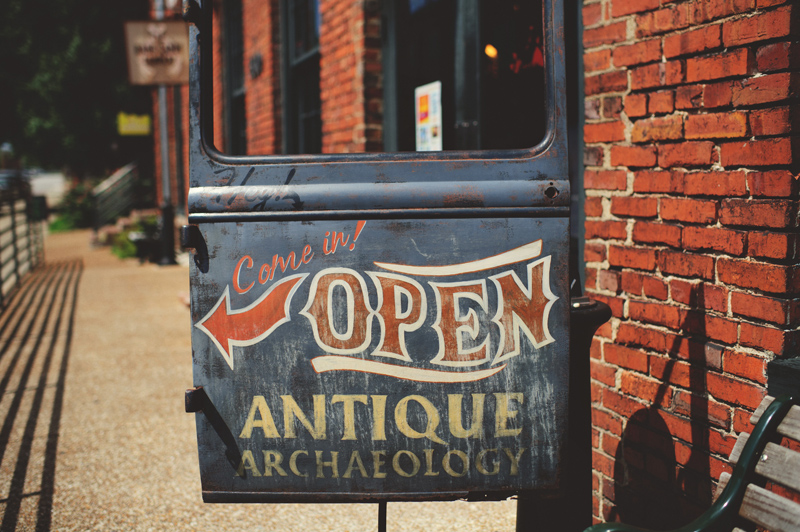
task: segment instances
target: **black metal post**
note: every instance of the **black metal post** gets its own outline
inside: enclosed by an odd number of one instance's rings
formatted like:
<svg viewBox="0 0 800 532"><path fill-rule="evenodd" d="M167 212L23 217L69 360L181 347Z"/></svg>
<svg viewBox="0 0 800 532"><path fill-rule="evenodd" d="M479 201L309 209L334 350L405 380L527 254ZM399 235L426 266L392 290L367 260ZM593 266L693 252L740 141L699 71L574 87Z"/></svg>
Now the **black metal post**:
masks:
<svg viewBox="0 0 800 532"><path fill-rule="evenodd" d="M606 304L583 297L572 297L570 319L571 323L570 338L569 419L566 452L562 460L562 488L558 497L545 499L534 492L522 492L518 498L516 532L552 531L579 532L592 524L592 471L590 349L594 332L611 317L611 310Z"/></svg>

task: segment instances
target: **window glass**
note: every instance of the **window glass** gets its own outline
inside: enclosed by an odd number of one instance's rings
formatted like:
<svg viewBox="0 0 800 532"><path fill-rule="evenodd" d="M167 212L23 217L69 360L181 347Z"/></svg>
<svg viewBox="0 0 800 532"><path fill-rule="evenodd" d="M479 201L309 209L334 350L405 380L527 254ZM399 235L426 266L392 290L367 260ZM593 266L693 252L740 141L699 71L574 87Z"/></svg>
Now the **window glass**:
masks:
<svg viewBox="0 0 800 532"><path fill-rule="evenodd" d="M231 154L330 153L380 151L494 150L531 148L541 141L546 132L544 61L545 57L541 0L389 0L353 4L329 2L330 12L320 12L319 0L267 0L229 10L232 16L261 21L266 25L225 23L217 26L222 32L246 32L237 39L225 34L214 36L223 72L242 73L242 86L236 86L236 79L215 73L215 83L228 86L216 91L214 105L219 106L229 127L224 131L220 151ZM218 94L230 94L236 101L218 100ZM224 50L237 44L242 50Z"/></svg>

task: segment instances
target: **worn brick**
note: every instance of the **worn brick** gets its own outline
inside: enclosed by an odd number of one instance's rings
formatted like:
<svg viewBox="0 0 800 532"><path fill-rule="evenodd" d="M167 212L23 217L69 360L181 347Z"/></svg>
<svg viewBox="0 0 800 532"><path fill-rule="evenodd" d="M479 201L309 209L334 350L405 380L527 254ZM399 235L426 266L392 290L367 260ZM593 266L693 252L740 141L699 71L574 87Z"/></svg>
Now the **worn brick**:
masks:
<svg viewBox="0 0 800 532"><path fill-rule="evenodd" d="M624 101L624 110L628 117L634 118L644 116L647 114L647 96L644 94L630 94L625 96Z"/></svg>
<svg viewBox="0 0 800 532"><path fill-rule="evenodd" d="M643 167L651 167L656 165L657 158L656 146L626 146L614 145L610 151L610 160L612 166Z"/></svg>
<svg viewBox="0 0 800 532"><path fill-rule="evenodd" d="M766 293L779 294L788 294L796 291L795 282L795 277L797 273L793 267L784 265L773 264L741 259L730 259L722 257L717 260L717 272L719 280L723 283L740 287L758 290Z"/></svg>
<svg viewBox="0 0 800 532"><path fill-rule="evenodd" d="M660 212L662 219L676 221L708 224L716 221L717 213L717 201L682 198L662 198Z"/></svg>
<svg viewBox="0 0 800 532"><path fill-rule="evenodd" d="M792 126L790 119L790 107L777 107L758 110L754 110L749 113L749 122L752 135L757 136L788 135L791 132Z"/></svg>
<svg viewBox="0 0 800 532"><path fill-rule="evenodd" d="M679 308L667 304L635 301L629 301L629 317L634 320L640 321L656 325L662 325L677 330L681 328L681 312Z"/></svg>
<svg viewBox="0 0 800 532"><path fill-rule="evenodd" d="M599 381L608 386L615 386L617 369L608 365L595 360L591 360L590 365L590 373L592 379Z"/></svg>
<svg viewBox="0 0 800 532"><path fill-rule="evenodd" d="M585 229L585 239L591 239L598 238L624 240L627 238L627 225L625 222L613 221L591 221L587 220L584 225Z"/></svg>
<svg viewBox="0 0 800 532"><path fill-rule="evenodd" d="M625 140L625 126L623 122L616 120L615 121L587 124L584 127L584 141L588 144L603 142L615 142Z"/></svg>
<svg viewBox="0 0 800 532"><path fill-rule="evenodd" d="M584 67L586 72L591 72L595 71L606 70L610 68L611 60L611 51L608 49L602 49L596 51L584 54Z"/></svg>
<svg viewBox="0 0 800 532"><path fill-rule="evenodd" d="M736 231L714 227L709 228L703 227L685 227L683 233L683 243L686 249L695 250L701 250L706 249L724 252L733 255L742 255L745 250L746 233L740 231Z"/></svg>
<svg viewBox="0 0 800 532"><path fill-rule="evenodd" d="M717 113L690 115L686 117L685 124L685 135L686 139L737 138L747 136L748 122L747 114L743 112L729 112L725 113Z"/></svg>
<svg viewBox="0 0 800 532"><path fill-rule="evenodd" d="M740 292L731 292L731 309L735 314L768 322L778 325L789 325L791 305L789 301L785 299L756 295Z"/></svg>
<svg viewBox="0 0 800 532"><path fill-rule="evenodd" d="M697 109L703 107L703 99L704 85L690 85L678 87L675 92L675 108L683 110L688 109Z"/></svg>
<svg viewBox="0 0 800 532"><path fill-rule="evenodd" d="M624 368L644 373L648 373L648 356L640 350L610 343L604 346L604 358L605 362Z"/></svg>
<svg viewBox="0 0 800 532"><path fill-rule="evenodd" d="M636 193L669 193L678 194L683 193L684 187L684 173L680 171L652 170L643 170L634 173L633 191Z"/></svg>
<svg viewBox="0 0 800 532"><path fill-rule="evenodd" d="M800 235L793 233L758 232L752 231L748 233L748 256L755 257L777 259L783 260L800 258Z"/></svg>
<svg viewBox="0 0 800 532"><path fill-rule="evenodd" d="M651 94L649 98L648 111L653 114L666 114L671 113L675 110L674 99L675 93L671 90L667 90L663 91L659 91Z"/></svg>
<svg viewBox="0 0 800 532"><path fill-rule="evenodd" d="M603 13L604 11L602 2L595 2L597 3L588 4L582 7L582 21L585 27L590 27L600 23L604 20Z"/></svg>
<svg viewBox="0 0 800 532"><path fill-rule="evenodd" d="M660 223L654 223L637 221L634 226L632 236L634 242L649 244L663 244L675 247L680 247L682 239L682 227Z"/></svg>
<svg viewBox="0 0 800 532"><path fill-rule="evenodd" d="M714 258L709 256L695 254L669 250L660 250L658 253L657 264L663 273L697 278L714 279Z"/></svg>
<svg viewBox="0 0 800 532"><path fill-rule="evenodd" d="M693 82L718 79L735 76L742 76L750 74L755 70L755 56L749 48L741 48L735 50L709 56L694 57L686 60L686 82Z"/></svg>
<svg viewBox="0 0 800 532"><path fill-rule="evenodd" d="M637 120L634 124L631 134L631 141L637 143L664 140L675 140L683 138L683 117L679 115L673 115L671 116Z"/></svg>
<svg viewBox="0 0 800 532"><path fill-rule="evenodd" d="M709 424L726 430L730 430L731 420L731 407L707 399L694 393L680 392L675 395L675 411L680 414L693 417L693 419L704 418ZM705 379L704 371L696 371L691 374L696 380L700 381Z"/></svg>
<svg viewBox="0 0 800 532"><path fill-rule="evenodd" d="M796 43L785 42L774 43L763 46L758 49L756 55L757 67L760 72L770 72L779 70L783 70L800 67L800 52Z"/></svg>
<svg viewBox="0 0 800 532"><path fill-rule="evenodd" d="M709 109L731 105L732 100L734 83L730 81L724 81L724 82L709 84L704 86L703 91L703 103L705 108Z"/></svg>
<svg viewBox="0 0 800 532"><path fill-rule="evenodd" d="M752 11L756 6L756 0L716 0L714 1L696 1L691 3L691 12L692 20L697 24L714 20L736 14Z"/></svg>
<svg viewBox="0 0 800 532"><path fill-rule="evenodd" d="M660 395L659 391L664 388L657 380L639 375L628 371L623 371L620 380L620 391L625 394L648 401L652 401ZM670 395L668 391L665 395Z"/></svg>
<svg viewBox="0 0 800 532"><path fill-rule="evenodd" d="M763 358L756 356L731 350L727 350L723 356L723 372L747 379L762 384L766 384L766 373L767 361Z"/></svg>
<svg viewBox="0 0 800 532"><path fill-rule="evenodd" d="M638 410L642 408L642 404L613 390L608 390L609 394L604 394L604 399L603 403L605 407L623 416L628 417L632 415Z"/></svg>
<svg viewBox="0 0 800 532"><path fill-rule="evenodd" d="M751 17L745 17L728 21L723 24L723 42L726 47L738 46L758 41L783 37L789 35L791 31L791 18L793 6L787 6L772 11L768 11Z"/></svg>
<svg viewBox="0 0 800 532"><path fill-rule="evenodd" d="M681 84L686 82L686 64L684 60L672 60L665 63L665 81L666 85L674 85Z"/></svg>
<svg viewBox="0 0 800 532"><path fill-rule="evenodd" d="M689 172L685 174L685 181L684 190L687 195L698 196L721 196L726 197L747 195L747 182L745 171L732 171L728 172L718 171L711 171L709 172Z"/></svg>
<svg viewBox="0 0 800 532"><path fill-rule="evenodd" d="M611 202L611 214L620 217L654 217L658 215L658 199L650 197L637 197L615 196Z"/></svg>
<svg viewBox="0 0 800 532"><path fill-rule="evenodd" d="M602 104L604 118L609 119L615 119L619 118L622 110L622 99L620 96L604 97L603 100L603 106Z"/></svg>
<svg viewBox="0 0 800 532"><path fill-rule="evenodd" d="M627 172L620 170L584 170L584 188L592 190L625 190L627 187Z"/></svg>
<svg viewBox="0 0 800 532"><path fill-rule="evenodd" d="M728 199L722 201L719 212L720 222L725 225L732 226L737 226L783 228L797 227L797 219L798 207L797 203L789 200L762 200Z"/></svg>
<svg viewBox="0 0 800 532"><path fill-rule="evenodd" d="M627 37L627 23L624 21L595 28L585 29L583 33L583 43L585 48L591 48L606 44L611 44L625 41Z"/></svg>
<svg viewBox="0 0 800 532"><path fill-rule="evenodd" d="M669 282L671 296L674 301L698 308L702 308L725 313L728 309L728 294L729 292L727 288L701 282L690 282L678 279L674 279Z"/></svg>
<svg viewBox="0 0 800 532"><path fill-rule="evenodd" d="M735 106L747 106L770 103L784 100L790 97L792 93L792 86L794 73L781 73L769 74L764 76L733 82L731 85L731 103Z"/></svg>
<svg viewBox="0 0 800 532"><path fill-rule="evenodd" d="M593 408L592 415L592 425L600 429L605 430L617 435L621 435L622 429L622 425L621 421L606 413Z"/></svg>
<svg viewBox="0 0 800 532"><path fill-rule="evenodd" d="M744 321L741 325L740 343L745 346L751 347L773 353L778 356L782 356L793 352L798 347L799 341L797 330L790 331L752 324Z"/></svg>
<svg viewBox="0 0 800 532"><path fill-rule="evenodd" d="M651 376L662 382L667 382L671 384L686 388L690 387L692 383L692 367L689 363L671 358L660 356L649 356L649 372ZM702 373L702 368L698 370Z"/></svg>
<svg viewBox="0 0 800 532"><path fill-rule="evenodd" d="M706 377L707 388L710 394L715 398L721 401L749 408L754 409L759 405L765 394L765 390L761 386L757 386L749 382L714 373L708 373Z"/></svg>
<svg viewBox="0 0 800 532"><path fill-rule="evenodd" d="M749 167L756 166L787 165L793 163L791 140L787 138L777 138L748 141L739 141L720 144L720 163L724 166L745 166Z"/></svg>
<svg viewBox="0 0 800 532"><path fill-rule="evenodd" d="M606 245L601 243L587 243L584 249L584 258L585 262L589 263L594 262L604 262L606 259Z"/></svg>
<svg viewBox="0 0 800 532"><path fill-rule="evenodd" d="M714 143L706 141L691 141L675 144L666 144L658 146L658 165L664 168L677 167L706 166L712 164L714 156Z"/></svg>
<svg viewBox="0 0 800 532"><path fill-rule="evenodd" d="M584 91L586 96L590 96L600 94L612 92L622 92L628 89L628 72L623 70L604 73L592 76L586 76L584 80Z"/></svg>
<svg viewBox="0 0 800 532"><path fill-rule="evenodd" d="M603 213L603 209L602 198L598 197L587 197L584 202L584 212L587 217L600 217Z"/></svg>
<svg viewBox="0 0 800 532"><path fill-rule="evenodd" d="M623 271L620 278L621 286L623 291L634 295L650 297L664 301L668 298L668 288L666 284L658 278L651 275L628 271Z"/></svg>
<svg viewBox="0 0 800 532"><path fill-rule="evenodd" d="M591 146L585 148L583 152L583 160L584 166L602 166L605 154L605 150L603 146Z"/></svg>
<svg viewBox="0 0 800 532"><path fill-rule="evenodd" d="M784 170L772 170L774 171L756 172L752 172L748 173L747 178L748 187L752 196L783 197L797 196L800 191L800 180L794 177L790 171Z"/></svg>
<svg viewBox="0 0 800 532"><path fill-rule="evenodd" d="M640 346L655 351L662 352L666 350L666 335L662 331L637 324L633 324L629 322L620 323L616 338L616 342L622 344Z"/></svg>
<svg viewBox="0 0 800 532"><path fill-rule="evenodd" d="M630 70L630 86L631 90L639 90L662 86L666 83L666 68L665 63L653 63L648 65L637 67Z"/></svg>
<svg viewBox="0 0 800 532"><path fill-rule="evenodd" d="M598 288L602 290L610 291L616 294L619 293L619 272L608 270L602 270L598 272L597 283Z"/></svg>
<svg viewBox="0 0 800 532"><path fill-rule="evenodd" d="M640 41L630 45L618 46L613 53L613 61L615 67L624 67L657 61L661 59L661 39L650 39L652 40Z"/></svg>
<svg viewBox="0 0 800 532"><path fill-rule="evenodd" d="M689 333L696 335L701 335L726 344L732 345L737 343L738 333L738 322L730 319L715 316L703 311L690 311L686 313L684 321L684 329Z"/></svg>
<svg viewBox="0 0 800 532"><path fill-rule="evenodd" d="M660 5L660 0L612 0L611 5L611 12L612 18L616 18L628 15L658 8Z"/></svg>
<svg viewBox="0 0 800 532"><path fill-rule="evenodd" d="M620 267L626 267L643 270L654 270L656 263L656 253L653 249L631 247L625 246L611 245L608 249L608 260L610 265Z"/></svg>
<svg viewBox="0 0 800 532"><path fill-rule="evenodd" d="M691 30L683 33L667 36L664 40L664 57L670 58L700 52L705 52L717 48L721 46L721 25L718 24Z"/></svg>
<svg viewBox="0 0 800 532"><path fill-rule="evenodd" d="M638 15L635 20L637 31L637 36L648 36L677 30L688 27L691 23L690 4L683 4L671 5L659 10Z"/></svg>
<svg viewBox="0 0 800 532"><path fill-rule="evenodd" d="M584 114L586 121L594 121L602 119L601 105L602 107L602 99L596 98L594 99L590 99L585 101L584 108Z"/></svg>

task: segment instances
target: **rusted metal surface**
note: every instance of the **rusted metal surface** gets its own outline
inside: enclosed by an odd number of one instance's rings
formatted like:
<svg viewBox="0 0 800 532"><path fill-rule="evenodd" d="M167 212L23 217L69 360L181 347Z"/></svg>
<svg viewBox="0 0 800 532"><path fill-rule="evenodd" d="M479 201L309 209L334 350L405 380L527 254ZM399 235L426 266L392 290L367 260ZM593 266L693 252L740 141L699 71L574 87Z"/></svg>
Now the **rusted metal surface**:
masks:
<svg viewBox="0 0 800 532"><path fill-rule="evenodd" d="M211 145L209 2L204 2L192 32L189 226L181 239L194 250L191 278L192 340L195 388L187 396L187 410L195 411L204 500L212 502L337 501L503 498L526 490L553 493L559 489L566 440L570 341L568 274L570 194L567 173L560 6L546 1L548 132L543 143L529 150L406 154L245 157L225 157Z"/></svg>
<svg viewBox="0 0 800 532"><path fill-rule="evenodd" d="M525 489L556 487L564 433L568 352L567 229L564 218L474 219L342 220L200 224L209 252L209 272L193 269L192 315L195 380L209 397L198 420L204 488L208 500L258 500L285 499L287 490L306 500L379 499L393 493L402 498L449 498L466 496L468 492L497 492L497 497ZM208 420L207 404L213 405L219 425Z"/></svg>

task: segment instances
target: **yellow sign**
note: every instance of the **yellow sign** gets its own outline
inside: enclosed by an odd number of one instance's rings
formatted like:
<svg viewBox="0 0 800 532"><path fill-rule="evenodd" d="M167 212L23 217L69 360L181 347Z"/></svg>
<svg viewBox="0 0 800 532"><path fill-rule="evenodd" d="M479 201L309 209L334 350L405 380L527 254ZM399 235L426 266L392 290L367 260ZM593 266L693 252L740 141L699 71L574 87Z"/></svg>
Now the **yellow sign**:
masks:
<svg viewBox="0 0 800 532"><path fill-rule="evenodd" d="M122 136L146 136L151 134L151 117L148 115L143 115L127 114L121 111L117 116L118 133Z"/></svg>

